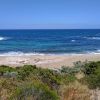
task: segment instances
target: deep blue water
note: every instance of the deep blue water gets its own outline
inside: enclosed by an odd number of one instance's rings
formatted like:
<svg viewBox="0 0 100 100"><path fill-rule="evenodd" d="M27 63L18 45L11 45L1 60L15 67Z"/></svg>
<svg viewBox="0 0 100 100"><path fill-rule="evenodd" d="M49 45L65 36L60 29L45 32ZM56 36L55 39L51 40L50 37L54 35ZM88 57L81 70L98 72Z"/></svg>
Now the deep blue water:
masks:
<svg viewBox="0 0 100 100"><path fill-rule="evenodd" d="M74 30L75 29L71 30L0 30L0 53L18 52L29 53L36 53L57 54L74 53L88 53L95 52L99 53L100 51L100 30L98 29L90 30L92 29L80 29Z"/></svg>

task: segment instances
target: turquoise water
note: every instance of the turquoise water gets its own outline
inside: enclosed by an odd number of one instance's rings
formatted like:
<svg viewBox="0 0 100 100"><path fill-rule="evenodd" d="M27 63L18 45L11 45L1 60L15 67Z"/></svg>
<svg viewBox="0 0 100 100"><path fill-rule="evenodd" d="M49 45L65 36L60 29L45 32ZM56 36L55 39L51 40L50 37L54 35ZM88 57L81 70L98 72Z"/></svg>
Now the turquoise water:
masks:
<svg viewBox="0 0 100 100"><path fill-rule="evenodd" d="M41 54L67 54L72 53L74 54L79 53L77 54L84 53L99 53L100 51L100 30L98 29L93 30L89 29L85 30L78 29L76 30L0 30L0 54L14 54L23 53Z"/></svg>

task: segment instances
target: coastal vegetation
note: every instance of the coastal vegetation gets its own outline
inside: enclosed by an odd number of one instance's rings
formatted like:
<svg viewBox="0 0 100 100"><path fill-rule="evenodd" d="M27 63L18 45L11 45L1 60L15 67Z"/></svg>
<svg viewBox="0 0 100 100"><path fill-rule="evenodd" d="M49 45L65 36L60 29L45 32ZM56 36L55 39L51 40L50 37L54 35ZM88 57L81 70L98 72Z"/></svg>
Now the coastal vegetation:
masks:
<svg viewBox="0 0 100 100"><path fill-rule="evenodd" d="M26 65L14 68L15 67L6 66L4 65L0 66L0 100L99 100L97 94L99 92L100 86L100 61L96 62L81 62L79 61L75 63L74 66L70 67L62 66L62 68L57 70L53 70L44 68L40 68L34 65Z"/></svg>

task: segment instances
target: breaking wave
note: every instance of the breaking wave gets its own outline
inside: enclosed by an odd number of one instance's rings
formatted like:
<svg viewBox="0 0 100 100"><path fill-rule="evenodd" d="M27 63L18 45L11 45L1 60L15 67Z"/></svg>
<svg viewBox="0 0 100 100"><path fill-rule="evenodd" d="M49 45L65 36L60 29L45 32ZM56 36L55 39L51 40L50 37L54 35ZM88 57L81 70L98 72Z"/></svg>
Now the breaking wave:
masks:
<svg viewBox="0 0 100 100"><path fill-rule="evenodd" d="M100 40L100 37L85 37L83 38L94 40Z"/></svg>
<svg viewBox="0 0 100 100"><path fill-rule="evenodd" d="M0 41L9 39L10 38L4 37L0 37Z"/></svg>
<svg viewBox="0 0 100 100"><path fill-rule="evenodd" d="M25 56L38 55L43 55L45 54L39 53L34 53L36 52L32 53L26 53L18 51L18 52L11 51L11 52L4 53L0 53L0 56L24 56L25 54Z"/></svg>

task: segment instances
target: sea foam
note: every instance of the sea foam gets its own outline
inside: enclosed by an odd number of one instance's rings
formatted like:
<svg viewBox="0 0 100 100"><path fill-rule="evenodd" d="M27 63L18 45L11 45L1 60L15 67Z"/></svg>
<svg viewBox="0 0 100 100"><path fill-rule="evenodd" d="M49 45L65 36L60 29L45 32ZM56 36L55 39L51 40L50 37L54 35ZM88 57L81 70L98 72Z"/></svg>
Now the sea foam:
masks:
<svg viewBox="0 0 100 100"><path fill-rule="evenodd" d="M38 53L34 52L26 53L20 51L16 52L13 51L5 53L0 53L0 56L42 56L46 55L50 56L55 55L64 55L62 56L67 55L71 55L69 56L74 55L78 55L91 54L100 54L100 50L96 50L94 51L88 51L77 53L61 53L57 54L51 53L44 54L46 53Z"/></svg>
<svg viewBox="0 0 100 100"><path fill-rule="evenodd" d="M4 53L0 53L0 56L26 56L37 55L41 55L41 56L46 54L38 53L34 53L36 52L30 53L26 53L18 51L18 52L11 51L11 52Z"/></svg>
<svg viewBox="0 0 100 100"><path fill-rule="evenodd" d="M85 38L93 40L100 40L100 37L83 37Z"/></svg>
<svg viewBox="0 0 100 100"><path fill-rule="evenodd" d="M0 41L5 40L9 39L6 37L0 37Z"/></svg>
<svg viewBox="0 0 100 100"><path fill-rule="evenodd" d="M77 40L71 40L71 42L75 42Z"/></svg>

